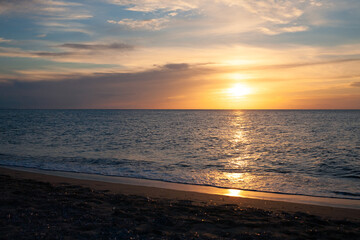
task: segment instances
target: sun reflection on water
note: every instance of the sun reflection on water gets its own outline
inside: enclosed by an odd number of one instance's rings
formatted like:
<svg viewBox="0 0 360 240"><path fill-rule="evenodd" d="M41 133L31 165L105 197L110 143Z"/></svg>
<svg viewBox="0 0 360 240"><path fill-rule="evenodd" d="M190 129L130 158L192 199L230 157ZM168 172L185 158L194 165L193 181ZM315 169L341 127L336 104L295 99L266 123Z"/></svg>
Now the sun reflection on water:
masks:
<svg viewBox="0 0 360 240"><path fill-rule="evenodd" d="M225 173L226 176L229 181L235 183L241 181L243 181L244 173L231 173L227 172L229 173Z"/></svg>
<svg viewBox="0 0 360 240"><path fill-rule="evenodd" d="M238 143L243 142L245 137L242 130L239 130L235 132L234 135L234 139L232 140L234 143Z"/></svg>
<svg viewBox="0 0 360 240"><path fill-rule="evenodd" d="M226 196L239 197L243 196L242 195L243 190L242 192L242 190L234 189L227 189L228 193L225 193Z"/></svg>
<svg viewBox="0 0 360 240"><path fill-rule="evenodd" d="M253 185L254 177L248 169L252 163L253 153L249 153L248 149L249 147L249 139L251 139L247 132L248 120L242 111L232 111L228 119L228 126L227 130L222 137L225 140L228 147L224 149L224 153L216 162L217 166L208 170L206 176L207 180L204 182L231 188L246 189ZM233 196L239 196L240 190L233 189L226 195Z"/></svg>
<svg viewBox="0 0 360 240"><path fill-rule="evenodd" d="M244 131L244 125L246 125L245 120L243 116L244 113L241 111L236 111L233 113L233 117L230 123L230 124L232 127L231 132L228 133L231 134L231 141L236 144L241 143L243 143L247 141L246 135Z"/></svg>

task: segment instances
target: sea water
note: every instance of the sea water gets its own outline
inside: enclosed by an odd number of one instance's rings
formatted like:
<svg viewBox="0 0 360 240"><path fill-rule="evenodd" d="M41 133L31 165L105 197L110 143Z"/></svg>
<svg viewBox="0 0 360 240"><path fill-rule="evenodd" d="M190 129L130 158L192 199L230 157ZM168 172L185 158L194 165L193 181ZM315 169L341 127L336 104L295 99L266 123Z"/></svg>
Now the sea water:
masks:
<svg viewBox="0 0 360 240"><path fill-rule="evenodd" d="M0 165L97 174L159 180L171 182L195 184L279 193L343 198L360 199L360 111L356 110L312 110L195 110L0 110Z"/></svg>

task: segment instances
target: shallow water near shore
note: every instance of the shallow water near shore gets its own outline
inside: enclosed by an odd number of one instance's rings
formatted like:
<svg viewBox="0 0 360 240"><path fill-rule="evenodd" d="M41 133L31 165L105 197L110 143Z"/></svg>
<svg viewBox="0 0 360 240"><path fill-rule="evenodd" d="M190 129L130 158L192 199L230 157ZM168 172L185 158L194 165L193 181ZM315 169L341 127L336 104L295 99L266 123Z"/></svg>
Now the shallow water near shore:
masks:
<svg viewBox="0 0 360 240"><path fill-rule="evenodd" d="M337 208L360 209L360 200L352 199L317 197L301 195L284 194L256 191L249 191L236 189L207 186L188 184L175 183L153 180L143 179L101 175L97 174L92 174L47 170L42 170L33 168L15 167L5 167L5 169L38 174L43 174L49 177L53 176L62 177L79 180L88 180L98 182L129 185L134 186L149 187L159 189L166 189L184 192L188 192L201 193L224 196L236 197L253 199L268 200L280 202L286 202L322 206L335 207Z"/></svg>
<svg viewBox="0 0 360 240"><path fill-rule="evenodd" d="M192 184L279 193L354 199L360 200L360 111L256 111L134 110L0 110L0 164L2 165L105 175L160 180L168 182Z"/></svg>

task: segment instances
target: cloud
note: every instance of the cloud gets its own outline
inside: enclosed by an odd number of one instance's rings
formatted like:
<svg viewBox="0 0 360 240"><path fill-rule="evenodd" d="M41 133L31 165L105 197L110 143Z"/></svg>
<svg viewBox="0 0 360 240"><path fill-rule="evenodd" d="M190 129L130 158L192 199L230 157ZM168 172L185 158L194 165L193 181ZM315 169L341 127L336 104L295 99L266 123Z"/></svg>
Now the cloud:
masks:
<svg viewBox="0 0 360 240"><path fill-rule="evenodd" d="M350 86L355 87L360 87L360 82L353 82L353 84L352 82Z"/></svg>
<svg viewBox="0 0 360 240"><path fill-rule="evenodd" d="M169 32L170 38L174 36L179 36L178 39L187 39L202 38L206 41L218 41L220 35L230 41L239 41L239 36L235 35L241 33L276 35L283 33L306 32L313 26L309 16L317 15L317 9L322 9L328 6L319 5L319 1L309 0L294 1L290 0L259 0L255 1L251 0L241 0L237 1L229 0L216 0L212 1L204 0L178 0L173 1L157 0L108 0L109 3L119 5L127 10L150 13L152 17L146 20L133 17L124 18L124 19L109 18L108 23L121 25L129 29L140 30L158 30L166 28Z"/></svg>
<svg viewBox="0 0 360 240"><path fill-rule="evenodd" d="M122 43L101 44L91 44L73 43L66 43L59 46L60 47L61 47L73 49L88 50L130 50L134 49L134 46L128 44Z"/></svg>
<svg viewBox="0 0 360 240"><path fill-rule="evenodd" d="M0 0L0 14L18 14L16 13L25 14L31 14L42 15L54 17L58 17L64 19L81 19L90 17L88 14L83 14L87 11L80 10L83 5L78 3L71 2L67 2L52 0L12 0L10 1L6 0Z"/></svg>
<svg viewBox="0 0 360 240"><path fill-rule="evenodd" d="M4 17L17 19L19 18L26 19L30 19L36 24L45 27L39 31L43 34L47 34L51 32L78 32L90 35L91 33L84 24L74 23L74 21L89 19L94 16L88 12L85 5L79 3L67 1L47 0L0 0L0 15L3 15Z"/></svg>
<svg viewBox="0 0 360 240"><path fill-rule="evenodd" d="M86 29L86 25L79 23L76 22L62 21L63 20L58 18L56 21L51 20L45 20L47 21L42 20L37 22L37 24L44 27L42 30L44 32L48 32L46 33L53 32L79 32L90 35L93 33L87 30Z"/></svg>
<svg viewBox="0 0 360 240"><path fill-rule="evenodd" d="M11 42L11 40L5 39L0 37L0 43L5 42Z"/></svg>
<svg viewBox="0 0 360 240"><path fill-rule="evenodd" d="M206 14L206 10L211 6L217 5L228 6L232 8L240 8L257 15L265 20L277 23L286 23L290 20L301 16L304 12L304 8L309 6L316 7L322 6L322 2L315 0L304 0L300 1L284 0L280 0L276 1L272 0L262 0L258 1L248 0L240 0L236 1L230 0L218 0L214 1L204 0L175 0L171 1L165 0L108 0L109 3L125 6L127 10L134 11L145 12L162 11L166 12L175 11L183 11L198 10Z"/></svg>
<svg viewBox="0 0 360 240"><path fill-rule="evenodd" d="M47 34L40 34L35 37L42 38L43 38L47 36Z"/></svg>
<svg viewBox="0 0 360 240"><path fill-rule="evenodd" d="M194 9L195 9L199 6L195 3L198 1L178 0L174 0L170 1L166 0L109 0L110 3L128 7L125 9L132 11L145 12L149 12L156 11L160 10L169 12L170 11L188 11Z"/></svg>
<svg viewBox="0 0 360 240"><path fill-rule="evenodd" d="M211 66L205 67L200 67L196 64L182 63L171 63L159 66L143 71L129 73L121 72L106 73L54 75L52 79L41 81L25 81L20 78L0 82L0 108L131 108L210 108L224 108L224 100L221 96L214 94L214 90L224 89L224 81L215 80L211 74L215 71ZM310 84L305 82L299 83L293 82L294 90L287 89L288 81L281 85L275 82L273 87L285 86L282 92L276 92L278 97L288 98L280 103L275 107L320 108L358 108L360 96L356 93L356 89L348 91L348 87L341 83L342 88L335 87L330 93L325 89L309 88L315 91L309 92L308 86L316 84L312 80ZM258 94L258 101L262 101L260 107L274 108L274 105L267 105L274 97L274 93L262 96ZM298 93L301 88L304 93ZM326 98L333 98L326 102ZM210 100L210 104L203 103ZM326 78L318 80L323 82Z"/></svg>
<svg viewBox="0 0 360 240"><path fill-rule="evenodd" d="M71 2L67 1L67 2L55 0L34 0L34 2L45 4L52 6L81 6L83 5L79 3ZM27 0L22 0L25 1L29 1Z"/></svg>
<svg viewBox="0 0 360 240"><path fill-rule="evenodd" d="M247 67L242 70L263 70L280 69L297 68L301 67L314 66L321 65L336 64L345 63L356 62L360 62L360 58L352 58L348 59L340 59L325 61L310 62L282 64L272 65L264 65L252 67Z"/></svg>
<svg viewBox="0 0 360 240"><path fill-rule="evenodd" d="M236 6L241 7L254 14L264 19L264 20L278 24L282 24L287 23L301 16L304 12L300 3L309 2L307 1L303 1L281 0L277 1L269 0L256 1L248 0L233 1L229 0L222 0L226 3L231 6Z"/></svg>
<svg viewBox="0 0 360 240"><path fill-rule="evenodd" d="M273 29L271 29L264 27L259 28L260 31L268 35L275 35L283 33L287 33L302 32L306 31L310 28L306 26L291 26L289 27L273 27Z"/></svg>
<svg viewBox="0 0 360 240"><path fill-rule="evenodd" d="M307 31L309 28L306 26L292 26L290 27L284 27L279 29L283 32L298 32Z"/></svg>
<svg viewBox="0 0 360 240"><path fill-rule="evenodd" d="M59 20L80 20L89 19L93 17L93 15L84 13L70 13L62 15L59 14L58 16L48 17L48 19Z"/></svg>
<svg viewBox="0 0 360 240"><path fill-rule="evenodd" d="M66 56L73 55L73 53L69 52L33 52L34 55L42 57L53 57Z"/></svg>
<svg viewBox="0 0 360 240"><path fill-rule="evenodd" d="M107 108L149 108L160 107L169 97L187 94L199 84L188 80L208 73L206 69L196 67L192 68L179 67L189 65L185 64L170 64L145 71L130 73L100 73L83 76L68 76L63 79L61 75L57 80L31 82L18 80L10 83L2 84L0 88L0 108Z"/></svg>
<svg viewBox="0 0 360 240"><path fill-rule="evenodd" d="M14 57L18 57L23 58L23 57L28 58L47 57L60 57L72 55L74 53L66 52L55 52L35 51L25 51L21 49L17 48L8 48L0 47L0 56Z"/></svg>
<svg viewBox="0 0 360 240"><path fill-rule="evenodd" d="M304 0L300 1L284 0L280 0L276 1L272 0L261 0L257 1L249 0L240 0L236 1L230 0L219 0L215 1L201 0L176 0L172 1L164 0L108 0L109 3L125 6L127 10L134 11L145 12L162 11L166 12L175 11L186 11L195 10L204 14L208 14L208 10L215 6L227 6L233 8L237 8L237 10L244 10L258 16L264 20L278 24L285 24L303 15L306 8L313 7L322 7L322 2L315 0Z"/></svg>
<svg viewBox="0 0 360 240"><path fill-rule="evenodd" d="M326 18L326 11L330 11L330 1L325 1L303 0L299 1L287 0L259 0L255 1L251 0L241 0L237 1L229 0L213 0L215 1L199 0L168 1L154 0L150 1L144 0L138 0L136 1L115 1L120 5L125 6L132 6L139 8L150 5L149 10L155 11L157 16L169 16L170 21L166 25L169 30L173 27L180 30L179 35L183 36L187 34L190 36L196 36L201 34L201 37L206 36L209 41L213 36L217 38L221 33L224 37L230 35L235 36L236 33L248 33L272 35L276 35L282 33L303 32L307 31L317 24L319 19ZM165 3L170 2L177 5L181 10L187 4L191 4L191 11L185 12L180 10L176 10L177 16L171 18L167 10L172 8Z"/></svg>
<svg viewBox="0 0 360 240"><path fill-rule="evenodd" d="M165 68L175 70L180 70L187 69L191 66L189 64L185 63L182 63L178 64L167 64L163 66Z"/></svg>
<svg viewBox="0 0 360 240"><path fill-rule="evenodd" d="M142 20L126 19L123 19L119 21L109 20L106 22L113 24L118 24L126 27L132 29L136 29L155 30L159 30L165 27L165 24L170 21L169 20L168 18L156 18L152 19Z"/></svg>
<svg viewBox="0 0 360 240"><path fill-rule="evenodd" d="M82 43L63 43L65 44L55 46L56 48L69 49L66 51L28 51L17 48L4 47L0 47L0 56L15 57L38 58L50 58L53 60L58 60L60 61L69 59L71 57L76 57L80 58L80 62L84 62L83 58L84 59L88 58L88 55L92 55L94 57L95 54L101 56L108 57L109 50L116 54L120 52L133 50L134 46L128 44L122 43L111 43L107 44L89 43L88 44Z"/></svg>

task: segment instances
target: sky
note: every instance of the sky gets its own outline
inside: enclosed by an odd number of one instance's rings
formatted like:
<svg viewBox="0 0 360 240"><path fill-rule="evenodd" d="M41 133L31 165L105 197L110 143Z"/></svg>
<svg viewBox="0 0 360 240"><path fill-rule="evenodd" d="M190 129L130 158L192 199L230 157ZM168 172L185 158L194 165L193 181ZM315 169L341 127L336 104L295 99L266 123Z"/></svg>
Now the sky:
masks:
<svg viewBox="0 0 360 240"><path fill-rule="evenodd" d="M0 108L43 109L239 109L360 109L360 0L352 0L166 0L0 0Z"/></svg>

